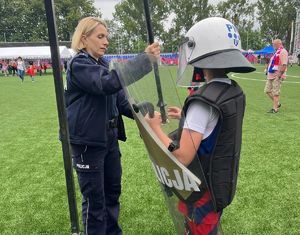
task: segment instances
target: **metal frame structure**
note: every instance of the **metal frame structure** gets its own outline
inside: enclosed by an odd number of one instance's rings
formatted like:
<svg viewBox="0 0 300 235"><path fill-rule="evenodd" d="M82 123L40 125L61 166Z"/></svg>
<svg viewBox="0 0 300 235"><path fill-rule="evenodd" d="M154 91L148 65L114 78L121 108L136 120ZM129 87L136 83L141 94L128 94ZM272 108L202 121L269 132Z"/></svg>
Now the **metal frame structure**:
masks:
<svg viewBox="0 0 300 235"><path fill-rule="evenodd" d="M74 183L72 163L71 158L71 151L70 146L68 125L67 123L63 84L62 73L60 69L60 56L58 48L58 43L56 21L55 19L54 2L53 0L44 0L45 7L47 20L47 24L51 54L55 89L56 96L59 125L60 138L62 143L62 147L65 173L67 190L69 210L71 226L72 235L79 235L79 224L77 208L76 200L75 187Z"/></svg>

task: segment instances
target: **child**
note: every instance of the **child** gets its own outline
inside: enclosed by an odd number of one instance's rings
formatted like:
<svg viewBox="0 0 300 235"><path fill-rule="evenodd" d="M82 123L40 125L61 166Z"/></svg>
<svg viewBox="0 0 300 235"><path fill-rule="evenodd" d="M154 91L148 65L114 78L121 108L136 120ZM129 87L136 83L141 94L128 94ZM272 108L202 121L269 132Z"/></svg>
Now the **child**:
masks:
<svg viewBox="0 0 300 235"><path fill-rule="evenodd" d="M35 80L34 81L35 71L35 67L32 61L30 61L29 64L30 65L28 69L27 70L27 75L28 73L33 83Z"/></svg>
<svg viewBox="0 0 300 235"><path fill-rule="evenodd" d="M8 64L5 60L2 65L2 73L5 75L3 76L8 76Z"/></svg>
<svg viewBox="0 0 300 235"><path fill-rule="evenodd" d="M192 192L191 196L185 200L180 200L177 207L179 213L184 217L182 224L185 228L184 235L217 235L221 216L223 209L230 204L235 193L241 145L242 128L245 106L245 95L236 82L228 78L227 73L232 72L246 73L256 70L242 54L240 37L235 26L225 18L211 17L196 23L187 33L184 41L180 46L179 64L177 76L177 85L184 86L191 83L190 66L194 67L195 82L201 80L201 73L206 83L186 99L182 111L177 107L169 107L168 112L168 117L179 119L182 124L178 130L179 136L173 141L162 129L161 115L157 111L151 118L148 113L145 118L149 125L160 140L179 162L186 166L195 174L201 177L201 182L206 182L202 190Z"/></svg>

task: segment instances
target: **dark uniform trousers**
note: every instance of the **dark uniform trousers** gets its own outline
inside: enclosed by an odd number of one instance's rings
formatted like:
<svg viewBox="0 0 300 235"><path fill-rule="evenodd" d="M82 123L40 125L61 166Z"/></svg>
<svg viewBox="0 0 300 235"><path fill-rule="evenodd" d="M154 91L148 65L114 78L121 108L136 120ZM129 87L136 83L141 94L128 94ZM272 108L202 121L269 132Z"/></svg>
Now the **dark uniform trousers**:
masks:
<svg viewBox="0 0 300 235"><path fill-rule="evenodd" d="M122 171L121 167L120 152L117 137L117 128L107 128L108 145L107 148L81 145L71 145L72 149L73 165L76 170L78 178L80 189L83 197L82 202L82 217L85 235L121 235L122 231L118 224L119 211L120 207L119 199L121 192L121 177Z"/></svg>

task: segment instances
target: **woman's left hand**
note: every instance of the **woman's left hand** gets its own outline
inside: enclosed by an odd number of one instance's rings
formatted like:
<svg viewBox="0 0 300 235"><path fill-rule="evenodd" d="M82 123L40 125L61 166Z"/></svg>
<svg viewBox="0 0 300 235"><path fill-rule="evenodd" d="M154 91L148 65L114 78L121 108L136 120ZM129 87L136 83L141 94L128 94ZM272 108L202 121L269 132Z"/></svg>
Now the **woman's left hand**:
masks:
<svg viewBox="0 0 300 235"><path fill-rule="evenodd" d="M147 47L145 50L145 51L148 55L153 56L157 59L160 57L160 46L158 42L156 42L148 46Z"/></svg>

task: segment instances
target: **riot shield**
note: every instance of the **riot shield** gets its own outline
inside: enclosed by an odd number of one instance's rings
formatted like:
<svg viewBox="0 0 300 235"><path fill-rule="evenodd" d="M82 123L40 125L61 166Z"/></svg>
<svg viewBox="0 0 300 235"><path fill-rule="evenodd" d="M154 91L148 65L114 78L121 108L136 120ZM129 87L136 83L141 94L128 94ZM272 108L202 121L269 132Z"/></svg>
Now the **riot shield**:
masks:
<svg viewBox="0 0 300 235"><path fill-rule="evenodd" d="M127 94L140 135L144 143L154 170L157 180L159 183L176 230L178 235L188 234L192 235L217 234L221 234L219 223L220 212L216 212L213 207L214 203L209 190L200 160L200 156L195 156L191 164L187 166L183 164L172 154L172 150L165 145L149 125L144 116L147 115L152 116L154 111L160 112L162 102L167 114L167 109L174 106L182 109L184 101L188 93L187 88L177 88L175 79L176 67L161 65L159 68L160 85L162 94L158 95L158 91L155 77L153 72L147 75L137 82L133 82L134 78L127 74L120 74L126 86L125 91ZM173 119L167 117L167 121L162 126L163 131L168 135L171 140L175 140L181 134L177 132L185 117ZM213 228L208 228L201 222L210 220L210 216L218 219ZM194 210L195 205L204 210ZM164 100L159 100L162 96Z"/></svg>

